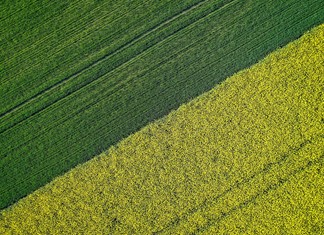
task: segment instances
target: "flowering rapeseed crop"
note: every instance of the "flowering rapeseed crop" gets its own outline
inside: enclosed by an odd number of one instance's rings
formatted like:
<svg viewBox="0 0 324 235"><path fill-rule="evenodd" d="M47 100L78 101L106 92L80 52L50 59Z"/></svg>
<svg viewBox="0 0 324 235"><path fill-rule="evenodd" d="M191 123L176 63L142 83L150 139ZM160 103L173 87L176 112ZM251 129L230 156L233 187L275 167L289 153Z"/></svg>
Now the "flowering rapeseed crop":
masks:
<svg viewBox="0 0 324 235"><path fill-rule="evenodd" d="M258 234L305 233L320 233L323 219L323 200L320 196L323 189L323 124L324 24L305 35L300 39L273 53L256 65L233 76L212 90L184 105L164 118L147 126L94 159L85 164L81 165L2 212L0 218L0 234L110 234L149 234L232 233L243 234L254 233Z"/></svg>

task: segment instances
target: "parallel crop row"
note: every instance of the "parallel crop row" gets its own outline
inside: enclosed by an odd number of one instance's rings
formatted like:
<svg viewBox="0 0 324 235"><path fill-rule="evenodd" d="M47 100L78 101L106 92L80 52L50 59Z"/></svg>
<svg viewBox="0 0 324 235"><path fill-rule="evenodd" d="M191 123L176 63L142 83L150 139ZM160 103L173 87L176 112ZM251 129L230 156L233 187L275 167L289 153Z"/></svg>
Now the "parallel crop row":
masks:
<svg viewBox="0 0 324 235"><path fill-rule="evenodd" d="M125 29L129 30L124 39L119 40L111 38L112 44L102 40L102 52L90 47L86 50L93 50L95 55L91 60L82 60L85 66L80 66L71 73L62 68L58 70L54 80L50 76L45 78L52 83L40 87L33 80L27 90L13 83L13 92L3 97L3 106L19 93L36 89L34 95L26 94L22 104L16 100L17 107L9 111L0 118L0 140L1 144L0 157L0 209L5 207L78 164L87 160L139 129L149 122L166 114L188 100L208 90L235 72L257 61L270 51L300 35L307 29L321 22L322 12L321 1L312 1L305 7L296 0L290 0L280 4L272 2L227 0L221 1L187 1L175 6L169 12L163 8L173 4L165 1L165 6L152 5L152 12L143 14L143 18L130 20ZM162 13L143 28L141 22L146 21L150 15L155 13L160 6ZM61 59L64 66L73 67L69 51L62 48L62 52L66 53L67 61ZM38 69L35 67L35 81L43 82L42 75L36 76ZM92 33L81 42L90 45ZM112 34L117 37L119 31L117 23ZM81 62L82 52L75 60ZM30 81L27 75L22 80Z"/></svg>
<svg viewBox="0 0 324 235"><path fill-rule="evenodd" d="M275 191L297 175L314 166L321 167L324 162L324 141L323 137L316 136L311 142L308 141L299 148L283 155L278 161L267 164L263 169L247 178L237 183L224 192L213 197L206 199L202 205L187 212L183 218L177 218L169 223L170 225L155 233L158 234L223 234L229 231L230 226L232 231L238 224L230 219L231 223L219 225L228 217L232 217L232 215L249 206L253 206L256 200L260 198L268 200L267 196L270 192ZM282 218L282 221L260 221L256 228L262 230L263 224L271 223L286 224L289 218ZM290 202L286 199L287 207L292 206L288 204L295 200L305 201L311 199L300 195L296 198L291 198ZM237 229L240 233L244 233L247 228L251 229L251 225L245 225L243 228ZM309 226L305 229L311 229L311 224L317 222L309 219ZM257 216L271 212L271 206L269 211L262 211ZM303 179L306 186L307 182L311 182L314 176L310 179ZM287 191L278 197L286 198ZM273 213L272 217L281 215ZM236 219L244 221L244 217ZM290 213L286 212L287 215L294 216ZM278 200L285 201L283 198ZM271 229L277 229L275 226ZM315 177L318 175L314 172Z"/></svg>
<svg viewBox="0 0 324 235"><path fill-rule="evenodd" d="M59 10L52 5L52 19L46 19L48 12L44 12L29 24L33 24L35 32L28 31L24 28L18 28L18 32L10 28L6 31L15 32L12 36L4 39L9 42L19 37L19 48L13 47L18 43L14 42L3 47L4 55L3 68L0 73L1 85L1 104L0 111L1 115L26 101L63 80L97 60L104 55L111 53L124 44L175 14L199 1L197 0L186 0L179 4L175 4L170 1L159 2L149 0L145 1L133 1L130 5L120 1L114 4L110 1L97 4L87 4L83 1L77 1L67 4L57 3ZM12 25L9 21L6 25ZM21 31L24 35L18 35ZM51 24L47 25L48 20Z"/></svg>
<svg viewBox="0 0 324 235"><path fill-rule="evenodd" d="M110 52L93 61L85 67L71 75L34 95L17 106L14 107L2 115L0 133L4 132L13 126L23 121L27 118L37 113L43 109L81 89L93 82L99 79L104 75L127 63L134 58L158 43L164 40L176 32L184 28L200 19L204 18L212 9L211 4L202 6L201 5L207 1L202 1L201 4L197 4L190 8L185 10L156 26L143 33L139 36L124 44ZM227 1L214 4L214 11L225 5ZM174 23L171 28L170 25L171 23ZM193 10L195 14L191 14Z"/></svg>
<svg viewBox="0 0 324 235"><path fill-rule="evenodd" d="M273 53L249 69L239 72L212 90L184 105L164 118L149 125L124 140L104 153L84 164L79 166L28 196L8 209L2 211L0 218L0 233L12 232L17 234L42 233L60 234L65 233L106 234L112 233L123 234L178 234L222 232L229 228L243 233L254 228L260 231L267 229L267 224L278 223L276 227L286 227L292 229L288 216L296 216L288 209L293 207L295 202L308 202L312 194L317 202L319 193L309 191L319 186L319 169L323 163L323 118L322 95L323 53L324 25L321 25L300 39ZM266 202L268 210L262 212L260 219L251 219L254 224L253 228L247 225L244 217L234 217L253 211L253 203L260 203L256 209L260 214L262 201L270 201L274 197L277 203L287 205L286 218L275 219L277 215ZM70 160L66 157L61 165L54 159L65 153L58 149L55 155L47 155L39 165L40 172L60 167ZM314 217L305 217L308 210L302 209L294 220L305 219L305 233L309 233L318 224ZM299 197L292 191L294 187L305 190L306 197ZM310 176L300 185L292 185L300 175ZM87 150L87 142L83 141L84 148L77 148L80 155ZM318 215L321 211L320 207L312 209L312 215ZM62 147L66 151L75 150L75 145ZM38 160L28 159L35 168ZM37 177L38 172L32 172L29 177ZM318 185L306 186L311 180ZM45 161L52 161L52 156L54 161L46 166ZM272 216L271 222L263 220ZM85 120L77 119L80 125ZM71 136L75 144L77 137ZM239 220L239 228L234 222ZM314 174L308 173L315 169ZM283 193L278 196L277 191Z"/></svg>

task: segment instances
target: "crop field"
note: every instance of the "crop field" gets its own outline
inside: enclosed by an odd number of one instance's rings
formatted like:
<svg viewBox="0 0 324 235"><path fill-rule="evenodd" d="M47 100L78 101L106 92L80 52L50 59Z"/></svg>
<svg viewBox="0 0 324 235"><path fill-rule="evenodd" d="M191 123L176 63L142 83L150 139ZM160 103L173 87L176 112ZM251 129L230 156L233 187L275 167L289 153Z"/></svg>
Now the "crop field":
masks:
<svg viewBox="0 0 324 235"><path fill-rule="evenodd" d="M18 0L0 3L0 133L0 209L5 208L79 164L85 162L154 120L162 117L182 104L207 91L234 73L257 62L270 52L301 36L304 32L323 22L324 18L323 0L300 1L296 0L279 1L249 0L213 0L156 1L152 0L116 1L49 1L31 1Z"/></svg>
<svg viewBox="0 0 324 235"><path fill-rule="evenodd" d="M186 103L162 118L149 124L91 160L78 166L27 196L12 206L2 211L0 215L0 234L29 234L283 234L322 234L324 230L323 198L324 130L323 81L324 67L324 23L294 41L270 54L256 64L235 74L210 90Z"/></svg>

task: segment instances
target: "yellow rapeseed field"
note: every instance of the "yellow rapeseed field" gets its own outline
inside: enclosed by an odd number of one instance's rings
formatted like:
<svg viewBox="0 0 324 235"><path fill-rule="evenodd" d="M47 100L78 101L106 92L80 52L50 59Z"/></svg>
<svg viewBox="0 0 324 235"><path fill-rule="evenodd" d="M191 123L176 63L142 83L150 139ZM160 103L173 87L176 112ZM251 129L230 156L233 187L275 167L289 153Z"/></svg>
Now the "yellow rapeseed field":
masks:
<svg viewBox="0 0 324 235"><path fill-rule="evenodd" d="M85 164L79 166L23 199L13 206L0 213L0 234L215 234L319 234L324 232L323 179L324 129L323 95L324 90L324 25L320 25L297 40L271 54L254 66L236 74L212 90L184 105L164 118L149 125Z"/></svg>

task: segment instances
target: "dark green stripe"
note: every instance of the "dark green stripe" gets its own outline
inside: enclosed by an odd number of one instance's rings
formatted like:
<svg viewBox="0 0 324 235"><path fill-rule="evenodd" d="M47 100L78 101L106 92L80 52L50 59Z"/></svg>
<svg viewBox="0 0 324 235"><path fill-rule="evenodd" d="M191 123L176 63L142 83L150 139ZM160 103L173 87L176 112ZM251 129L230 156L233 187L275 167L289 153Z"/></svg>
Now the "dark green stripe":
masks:
<svg viewBox="0 0 324 235"><path fill-rule="evenodd" d="M189 4L178 11L179 17L167 23L166 19L173 19L175 13L163 18L167 13L161 13L161 17L142 31L143 36L111 56L104 59L99 64L92 66L78 74L67 85L48 93L17 110L14 110L0 119L0 127L2 131L0 135L1 150L0 155L0 208L4 208L78 164L87 160L153 120L161 117L190 99L208 90L235 72L255 63L271 51L302 35L304 31L322 22L324 16L323 1L309 1L305 3L296 0L280 1L236 1L221 2L207 1L184 14L180 14L195 4ZM69 72L62 69L57 69L60 80ZM66 67L73 66L73 60L66 60ZM41 68L44 74L51 69ZM144 22L149 22L151 18L146 18ZM142 29L140 23L135 26ZM90 35L83 40L91 39ZM131 40L136 38L134 33ZM27 75L22 79L28 79ZM134 31L139 32L136 27Z"/></svg>

